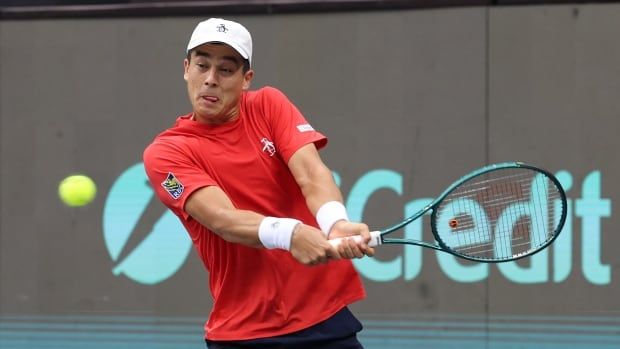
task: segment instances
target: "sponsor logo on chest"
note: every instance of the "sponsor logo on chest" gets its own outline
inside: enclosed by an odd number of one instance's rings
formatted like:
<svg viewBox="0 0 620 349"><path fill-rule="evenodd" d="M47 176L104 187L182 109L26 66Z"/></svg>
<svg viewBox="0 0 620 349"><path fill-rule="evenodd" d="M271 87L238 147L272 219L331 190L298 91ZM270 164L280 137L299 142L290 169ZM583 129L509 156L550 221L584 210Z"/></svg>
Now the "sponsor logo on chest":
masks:
<svg viewBox="0 0 620 349"><path fill-rule="evenodd" d="M272 157L276 154L276 149L274 143L264 136L260 141L262 146L262 151Z"/></svg>

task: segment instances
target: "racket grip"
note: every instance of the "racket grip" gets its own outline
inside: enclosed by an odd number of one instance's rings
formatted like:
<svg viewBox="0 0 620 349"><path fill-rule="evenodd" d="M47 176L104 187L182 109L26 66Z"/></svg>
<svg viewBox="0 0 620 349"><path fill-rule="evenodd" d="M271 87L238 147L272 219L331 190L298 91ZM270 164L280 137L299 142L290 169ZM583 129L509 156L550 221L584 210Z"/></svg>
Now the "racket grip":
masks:
<svg viewBox="0 0 620 349"><path fill-rule="evenodd" d="M361 235L354 235L354 236L339 238L331 239L327 241L332 245L332 246L336 248L341 244L344 239L352 239L356 242L360 243L362 239ZM369 247L374 247L382 244L381 236L381 232L379 231L372 231L370 232L371 238L368 244Z"/></svg>

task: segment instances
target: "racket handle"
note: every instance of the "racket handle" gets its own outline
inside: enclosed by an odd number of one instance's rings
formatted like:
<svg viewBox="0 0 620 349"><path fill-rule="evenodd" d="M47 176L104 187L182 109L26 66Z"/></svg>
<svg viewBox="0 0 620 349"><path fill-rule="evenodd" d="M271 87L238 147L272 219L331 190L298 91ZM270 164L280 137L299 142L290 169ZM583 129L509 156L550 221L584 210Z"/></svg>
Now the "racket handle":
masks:
<svg viewBox="0 0 620 349"><path fill-rule="evenodd" d="M362 239L361 235L355 235L353 236L345 237L341 238L337 238L328 240L331 245L336 248L341 244L344 239L352 239L356 242L360 243ZM369 247L374 247L382 244L381 236L381 232L379 231L372 231L370 232L371 238L368 244Z"/></svg>

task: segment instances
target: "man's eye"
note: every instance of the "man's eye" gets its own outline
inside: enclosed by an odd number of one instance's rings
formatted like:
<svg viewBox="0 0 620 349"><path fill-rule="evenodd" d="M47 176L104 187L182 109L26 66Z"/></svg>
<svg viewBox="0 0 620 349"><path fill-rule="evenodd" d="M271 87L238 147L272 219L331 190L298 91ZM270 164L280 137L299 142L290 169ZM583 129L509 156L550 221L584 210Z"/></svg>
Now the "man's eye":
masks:
<svg viewBox="0 0 620 349"><path fill-rule="evenodd" d="M206 68L206 64L200 63L196 63L197 66L202 69Z"/></svg>

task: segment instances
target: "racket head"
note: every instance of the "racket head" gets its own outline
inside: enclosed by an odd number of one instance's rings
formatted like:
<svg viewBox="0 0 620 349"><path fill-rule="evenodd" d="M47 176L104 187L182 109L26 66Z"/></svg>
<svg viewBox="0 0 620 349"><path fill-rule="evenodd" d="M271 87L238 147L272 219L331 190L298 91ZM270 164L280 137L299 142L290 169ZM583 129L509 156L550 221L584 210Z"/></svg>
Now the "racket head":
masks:
<svg viewBox="0 0 620 349"><path fill-rule="evenodd" d="M567 212L566 195L560 183L551 173L534 166L517 162L492 165L482 168L463 177L448 188L433 205L431 216L431 228L437 242L441 249L460 257L477 262L506 262L530 256L546 247L556 239L564 224Z"/></svg>

